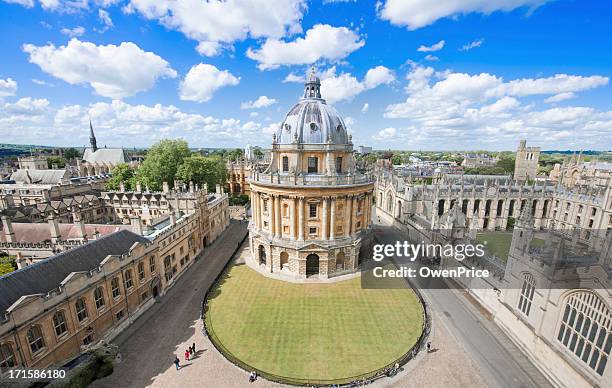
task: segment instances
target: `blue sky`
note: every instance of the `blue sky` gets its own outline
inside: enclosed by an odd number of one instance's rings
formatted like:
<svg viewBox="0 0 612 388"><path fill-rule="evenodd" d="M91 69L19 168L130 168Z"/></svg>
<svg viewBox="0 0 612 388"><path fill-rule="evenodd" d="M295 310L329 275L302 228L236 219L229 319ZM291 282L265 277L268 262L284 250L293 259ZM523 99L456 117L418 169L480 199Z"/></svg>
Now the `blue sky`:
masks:
<svg viewBox="0 0 612 388"><path fill-rule="evenodd" d="M546 149L612 149L612 91L609 80L612 60L612 3L607 1L477 0L439 0L433 3L422 0L353 1L255 0L202 1L194 0L9 0L0 0L0 142L82 146L88 142L88 120L92 120L100 144L111 146L147 146L162 138L183 137L194 147L241 147L248 143L267 147L276 128L303 91L300 79L313 63L322 77L324 97L343 115L355 142L381 149L514 149L520 137Z"/></svg>

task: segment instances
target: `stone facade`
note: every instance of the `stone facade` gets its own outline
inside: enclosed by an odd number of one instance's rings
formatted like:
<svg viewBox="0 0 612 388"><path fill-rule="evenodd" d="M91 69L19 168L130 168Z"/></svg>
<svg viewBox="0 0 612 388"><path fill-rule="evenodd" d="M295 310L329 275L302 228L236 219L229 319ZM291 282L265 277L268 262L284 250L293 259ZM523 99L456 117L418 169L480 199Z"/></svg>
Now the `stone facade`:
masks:
<svg viewBox="0 0 612 388"><path fill-rule="evenodd" d="M373 188L372 180L356 171L353 155L353 144L340 117L320 97L318 79L312 73L306 85L304 97L290 112L278 133L273 137L271 162L265 171L254 171L250 180L252 217L249 226L249 239L252 258L250 264L268 273L276 273L295 278L318 277L323 278L354 271L360 266L360 250L368 244L371 237L371 212ZM295 123L294 116L304 114L303 108L307 112L319 111L320 115L307 116L299 125ZM337 122L335 126L329 127L330 122Z"/></svg>
<svg viewBox="0 0 612 388"><path fill-rule="evenodd" d="M537 174L540 151L540 147L526 147L526 140L521 140L518 147L516 154L515 164L514 179L521 182L531 179L535 179Z"/></svg>

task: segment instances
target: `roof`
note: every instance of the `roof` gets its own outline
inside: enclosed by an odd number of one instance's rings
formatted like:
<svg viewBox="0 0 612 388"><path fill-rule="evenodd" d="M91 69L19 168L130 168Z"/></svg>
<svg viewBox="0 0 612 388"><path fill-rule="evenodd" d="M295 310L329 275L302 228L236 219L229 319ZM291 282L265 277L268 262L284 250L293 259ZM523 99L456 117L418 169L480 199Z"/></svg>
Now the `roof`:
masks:
<svg viewBox="0 0 612 388"><path fill-rule="evenodd" d="M150 242L147 239L130 231L123 230L93 241L26 267L1 277L0 278L0 313L6 314L7 309L24 295L46 294L59 286L64 279L71 273L89 271L95 268L109 255L120 255L128 253L131 246L136 242L145 243Z"/></svg>
<svg viewBox="0 0 612 388"><path fill-rule="evenodd" d="M95 151L90 148L86 148L83 155L83 161L94 164L96 163L101 164L105 163L110 164L115 164L126 163L129 161L125 152L122 148L100 148Z"/></svg>
<svg viewBox="0 0 612 388"><path fill-rule="evenodd" d="M321 99L312 99L308 98L300 101L290 110L281 126L277 131L276 136L278 144L291 144L297 136L298 143L309 144L323 144L330 140L332 144L348 144L348 136L345 124L336 110Z"/></svg>
<svg viewBox="0 0 612 388"><path fill-rule="evenodd" d="M23 169L19 169L11 174L10 179L20 183L52 184L57 184L61 183L61 180L65 178L70 178L70 171L63 169L49 169L45 170Z"/></svg>
<svg viewBox="0 0 612 388"><path fill-rule="evenodd" d="M51 240L51 231L48 223L11 223L15 234L15 241L19 243L38 243ZM123 229L130 229L130 225L115 225L93 224L84 224L85 232L88 238L92 238L97 231L99 235L108 235ZM58 223L59 229L62 240L81 239L78 229L78 225L71 223ZM0 223L0 242L6 242L5 231Z"/></svg>

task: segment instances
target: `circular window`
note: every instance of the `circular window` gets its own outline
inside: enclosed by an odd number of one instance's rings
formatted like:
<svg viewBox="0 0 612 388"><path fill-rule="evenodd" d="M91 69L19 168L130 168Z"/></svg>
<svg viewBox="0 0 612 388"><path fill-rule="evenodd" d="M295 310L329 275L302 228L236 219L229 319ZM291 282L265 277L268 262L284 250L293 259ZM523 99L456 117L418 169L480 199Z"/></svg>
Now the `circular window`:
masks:
<svg viewBox="0 0 612 388"><path fill-rule="evenodd" d="M340 130L341 132L342 126L340 123L336 128L336 129L339 133Z"/></svg>
<svg viewBox="0 0 612 388"><path fill-rule="evenodd" d="M315 131L318 129L316 123L312 122L310 124L310 130L314 132Z"/></svg>
<svg viewBox="0 0 612 388"><path fill-rule="evenodd" d="M291 128L291 127L290 125L286 123L284 126L285 130L288 132L290 132Z"/></svg>

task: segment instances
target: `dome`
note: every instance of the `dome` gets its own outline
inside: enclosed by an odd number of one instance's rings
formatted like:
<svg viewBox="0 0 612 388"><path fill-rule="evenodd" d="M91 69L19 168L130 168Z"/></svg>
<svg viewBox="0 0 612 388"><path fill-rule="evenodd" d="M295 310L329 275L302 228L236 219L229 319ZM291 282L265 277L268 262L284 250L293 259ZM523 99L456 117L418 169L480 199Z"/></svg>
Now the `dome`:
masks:
<svg viewBox="0 0 612 388"><path fill-rule="evenodd" d="M292 144L296 139L298 143L309 144L324 144L330 142L333 144L349 144L349 137L344 122L336 110L332 107L326 104L325 100L321 98L320 91L320 80L315 74L313 69L307 79L303 98L289 111L276 134L276 142L280 144Z"/></svg>

